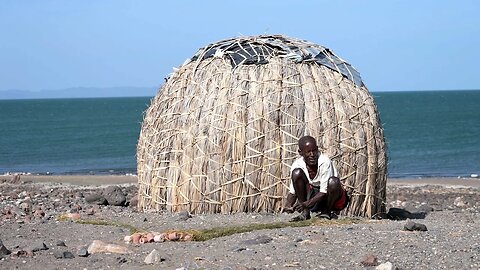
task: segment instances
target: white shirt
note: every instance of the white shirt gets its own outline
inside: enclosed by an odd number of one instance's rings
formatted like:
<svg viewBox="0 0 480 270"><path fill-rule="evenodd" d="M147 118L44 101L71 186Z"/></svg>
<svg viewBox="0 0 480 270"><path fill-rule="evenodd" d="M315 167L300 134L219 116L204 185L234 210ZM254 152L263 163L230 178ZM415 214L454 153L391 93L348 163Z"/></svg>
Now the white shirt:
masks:
<svg viewBox="0 0 480 270"><path fill-rule="evenodd" d="M318 167L316 176L312 179L311 179L307 169L307 166L302 156L298 158L293 162L290 172L291 174L294 170L298 168L302 169L308 180L310 184L316 187L319 187L319 191L323 193L327 193L328 179L332 176L338 177L338 173L332 161L324 154L320 154L318 160ZM293 185L292 181L289 188L291 194L296 194Z"/></svg>

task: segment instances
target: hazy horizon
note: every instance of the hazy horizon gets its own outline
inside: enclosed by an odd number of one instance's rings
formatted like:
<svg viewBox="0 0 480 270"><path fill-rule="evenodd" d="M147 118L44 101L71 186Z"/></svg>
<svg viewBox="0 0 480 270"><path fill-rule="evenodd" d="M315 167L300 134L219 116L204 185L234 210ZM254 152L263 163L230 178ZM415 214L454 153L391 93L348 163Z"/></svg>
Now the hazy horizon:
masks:
<svg viewBox="0 0 480 270"><path fill-rule="evenodd" d="M0 100L21 99L41 99L64 98L99 98L122 97L153 97L157 94L159 87L131 87L127 86L125 87L77 87L62 89L44 89L36 91L11 89L13 90L0 91ZM371 93L400 92L431 91L478 91L479 89L413 89L409 90L376 91L370 91Z"/></svg>

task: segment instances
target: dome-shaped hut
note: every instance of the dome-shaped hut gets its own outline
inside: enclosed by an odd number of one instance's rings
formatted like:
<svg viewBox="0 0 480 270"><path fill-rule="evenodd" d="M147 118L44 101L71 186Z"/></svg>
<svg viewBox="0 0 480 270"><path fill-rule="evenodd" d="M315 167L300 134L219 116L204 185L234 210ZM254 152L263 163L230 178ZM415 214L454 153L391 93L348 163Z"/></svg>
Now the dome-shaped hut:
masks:
<svg viewBox="0 0 480 270"><path fill-rule="evenodd" d="M352 201L343 214L370 216L385 210L386 166L386 150L382 128L374 101L355 69L327 48L305 41L278 35L233 38L211 44L201 49L168 78L153 100L145 115L137 148L139 191L139 210L187 211L194 213L275 212L282 210L290 181L290 165L298 155L297 141L301 136L310 135L316 138L322 151L330 156L336 165L344 185L353 189Z"/></svg>

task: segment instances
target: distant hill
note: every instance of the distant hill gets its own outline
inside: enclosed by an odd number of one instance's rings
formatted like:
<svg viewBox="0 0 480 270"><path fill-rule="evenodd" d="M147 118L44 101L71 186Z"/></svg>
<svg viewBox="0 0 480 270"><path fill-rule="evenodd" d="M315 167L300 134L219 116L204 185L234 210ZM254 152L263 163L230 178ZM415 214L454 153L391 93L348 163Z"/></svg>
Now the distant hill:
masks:
<svg viewBox="0 0 480 270"><path fill-rule="evenodd" d="M56 98L76 98L99 97L124 97L147 96L155 96L158 89L157 87L113 87L105 88L83 87L77 87L75 88L71 88L55 90L42 90L38 91L18 90L12 90L0 91L0 99L33 99Z"/></svg>

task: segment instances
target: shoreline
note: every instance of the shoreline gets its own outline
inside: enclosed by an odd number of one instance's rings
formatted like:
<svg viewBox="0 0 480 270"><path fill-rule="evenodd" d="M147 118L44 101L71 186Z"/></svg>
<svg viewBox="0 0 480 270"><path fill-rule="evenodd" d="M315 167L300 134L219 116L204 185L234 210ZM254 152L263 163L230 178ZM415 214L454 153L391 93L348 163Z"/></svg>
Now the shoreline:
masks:
<svg viewBox="0 0 480 270"><path fill-rule="evenodd" d="M46 183L68 184L77 185L97 186L104 185L111 185L134 184L138 183L138 179L136 175L58 175L39 175L21 174L20 179L25 182ZM427 177L425 178L388 178L387 185L410 185L414 186L423 185L438 185L448 187L450 186L455 187L471 187L480 188L480 178L467 178L445 177ZM16 175L5 174L7 175L0 175L0 180L10 180Z"/></svg>

